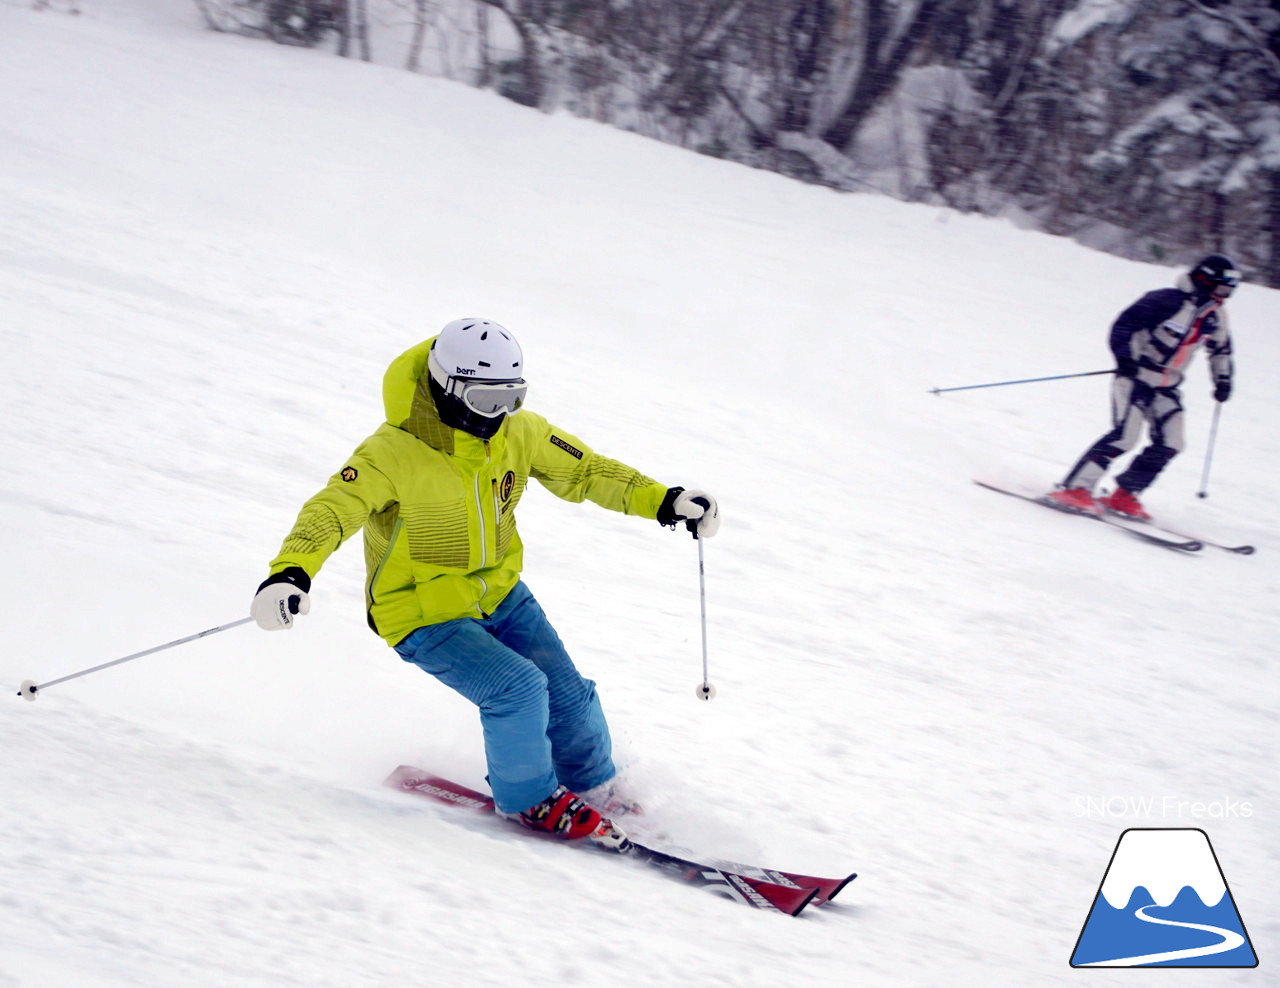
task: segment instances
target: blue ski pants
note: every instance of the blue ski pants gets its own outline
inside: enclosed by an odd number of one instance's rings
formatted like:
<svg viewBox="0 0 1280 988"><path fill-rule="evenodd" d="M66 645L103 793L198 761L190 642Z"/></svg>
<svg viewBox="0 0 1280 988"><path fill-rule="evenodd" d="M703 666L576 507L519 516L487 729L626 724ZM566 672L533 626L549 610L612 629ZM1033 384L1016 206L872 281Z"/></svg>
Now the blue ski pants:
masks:
<svg viewBox="0 0 1280 988"><path fill-rule="evenodd" d="M615 775L610 736L594 682L582 678L532 593L519 581L491 617L458 619L419 628L394 647L402 659L423 669L479 707L490 786L499 811L510 813L526 810L548 797L560 783L576 793L603 784Z"/></svg>

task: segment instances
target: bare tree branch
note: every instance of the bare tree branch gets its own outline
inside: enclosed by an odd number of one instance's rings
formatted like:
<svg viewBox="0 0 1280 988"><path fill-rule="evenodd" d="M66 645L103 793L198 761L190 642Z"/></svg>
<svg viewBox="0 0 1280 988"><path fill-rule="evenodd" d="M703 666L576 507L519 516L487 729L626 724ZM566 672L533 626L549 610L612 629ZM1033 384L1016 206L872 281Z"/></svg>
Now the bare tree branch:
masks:
<svg viewBox="0 0 1280 988"><path fill-rule="evenodd" d="M823 139L839 150L845 150L862 123L892 89L907 60L921 40L932 19L939 9L941 0L921 0L907 26L897 38L886 57L884 52L889 14L884 8L882 0L869 0L867 5L868 19L865 36L865 57L856 83L841 112L823 135Z"/></svg>
<svg viewBox="0 0 1280 988"><path fill-rule="evenodd" d="M1274 75L1280 80L1280 56L1273 52L1257 34L1255 30L1229 7L1222 9L1208 7L1198 0L1182 0L1186 5L1213 19L1223 22L1234 28L1262 58Z"/></svg>

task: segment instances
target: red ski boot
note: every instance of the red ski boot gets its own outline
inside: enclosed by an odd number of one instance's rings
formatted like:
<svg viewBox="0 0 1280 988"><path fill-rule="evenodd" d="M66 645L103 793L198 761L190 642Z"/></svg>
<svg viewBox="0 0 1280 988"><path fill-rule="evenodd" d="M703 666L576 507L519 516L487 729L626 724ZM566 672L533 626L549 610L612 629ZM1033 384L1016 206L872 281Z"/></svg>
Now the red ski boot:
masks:
<svg viewBox="0 0 1280 988"><path fill-rule="evenodd" d="M1099 502L1105 510L1120 516L1140 521L1150 521L1151 517L1134 494L1123 488L1117 488L1114 492L1102 498Z"/></svg>
<svg viewBox="0 0 1280 988"><path fill-rule="evenodd" d="M628 842L626 834L584 800L561 785L543 801L527 810L516 815L518 820L529 828L548 832L567 839L586 839L609 850L624 850Z"/></svg>
<svg viewBox="0 0 1280 988"><path fill-rule="evenodd" d="M1080 513L1098 515L1102 513L1102 509L1089 490L1083 487L1078 487L1058 490L1048 493L1047 499L1063 509Z"/></svg>

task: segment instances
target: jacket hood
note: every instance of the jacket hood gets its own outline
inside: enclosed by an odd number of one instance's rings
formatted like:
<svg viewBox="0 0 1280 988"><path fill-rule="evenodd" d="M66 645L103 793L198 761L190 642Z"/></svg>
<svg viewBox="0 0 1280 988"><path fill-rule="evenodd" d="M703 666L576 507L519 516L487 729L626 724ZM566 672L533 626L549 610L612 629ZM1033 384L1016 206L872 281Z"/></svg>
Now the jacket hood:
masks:
<svg viewBox="0 0 1280 988"><path fill-rule="evenodd" d="M434 336L406 350L394 359L384 374L383 385L383 396L386 421L391 425L402 428L411 414L417 388L427 373L428 354L436 337Z"/></svg>
<svg viewBox="0 0 1280 988"><path fill-rule="evenodd" d="M459 435L479 444L482 440L444 423L441 419L429 385L428 355L437 337L433 336L409 349L393 360L384 375L383 386L384 410L388 424L404 430L434 448L452 455L456 453ZM507 423L505 419L499 427L498 436L505 431Z"/></svg>
<svg viewBox="0 0 1280 988"><path fill-rule="evenodd" d="M407 350L392 361L384 375L383 386L384 408L388 424L404 430L436 449L453 454L455 442L454 430L441 421L429 388L428 355L436 337L431 337Z"/></svg>

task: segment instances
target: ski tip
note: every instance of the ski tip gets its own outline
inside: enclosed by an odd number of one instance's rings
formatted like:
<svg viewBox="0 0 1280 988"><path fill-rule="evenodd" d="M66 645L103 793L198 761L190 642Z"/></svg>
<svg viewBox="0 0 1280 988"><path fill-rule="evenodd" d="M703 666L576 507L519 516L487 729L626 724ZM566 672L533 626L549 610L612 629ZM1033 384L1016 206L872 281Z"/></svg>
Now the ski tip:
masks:
<svg viewBox="0 0 1280 988"><path fill-rule="evenodd" d="M416 776L421 776L426 774L411 766L402 764L392 771L383 782L383 785L393 788L400 789L406 788L404 784L406 780L411 779Z"/></svg>
<svg viewBox="0 0 1280 988"><path fill-rule="evenodd" d="M802 897L789 913L789 915L794 917L799 915L819 894L819 889L816 888L807 890L808 894Z"/></svg>
<svg viewBox="0 0 1280 988"><path fill-rule="evenodd" d="M819 905L831 902L834 899L844 890L846 886L858 877L856 873L851 873L845 878L828 894L817 903Z"/></svg>
<svg viewBox="0 0 1280 988"><path fill-rule="evenodd" d="M1158 546L1182 553L1200 553L1204 548L1204 543L1194 540L1184 540L1180 541L1152 538L1148 538L1144 540Z"/></svg>

